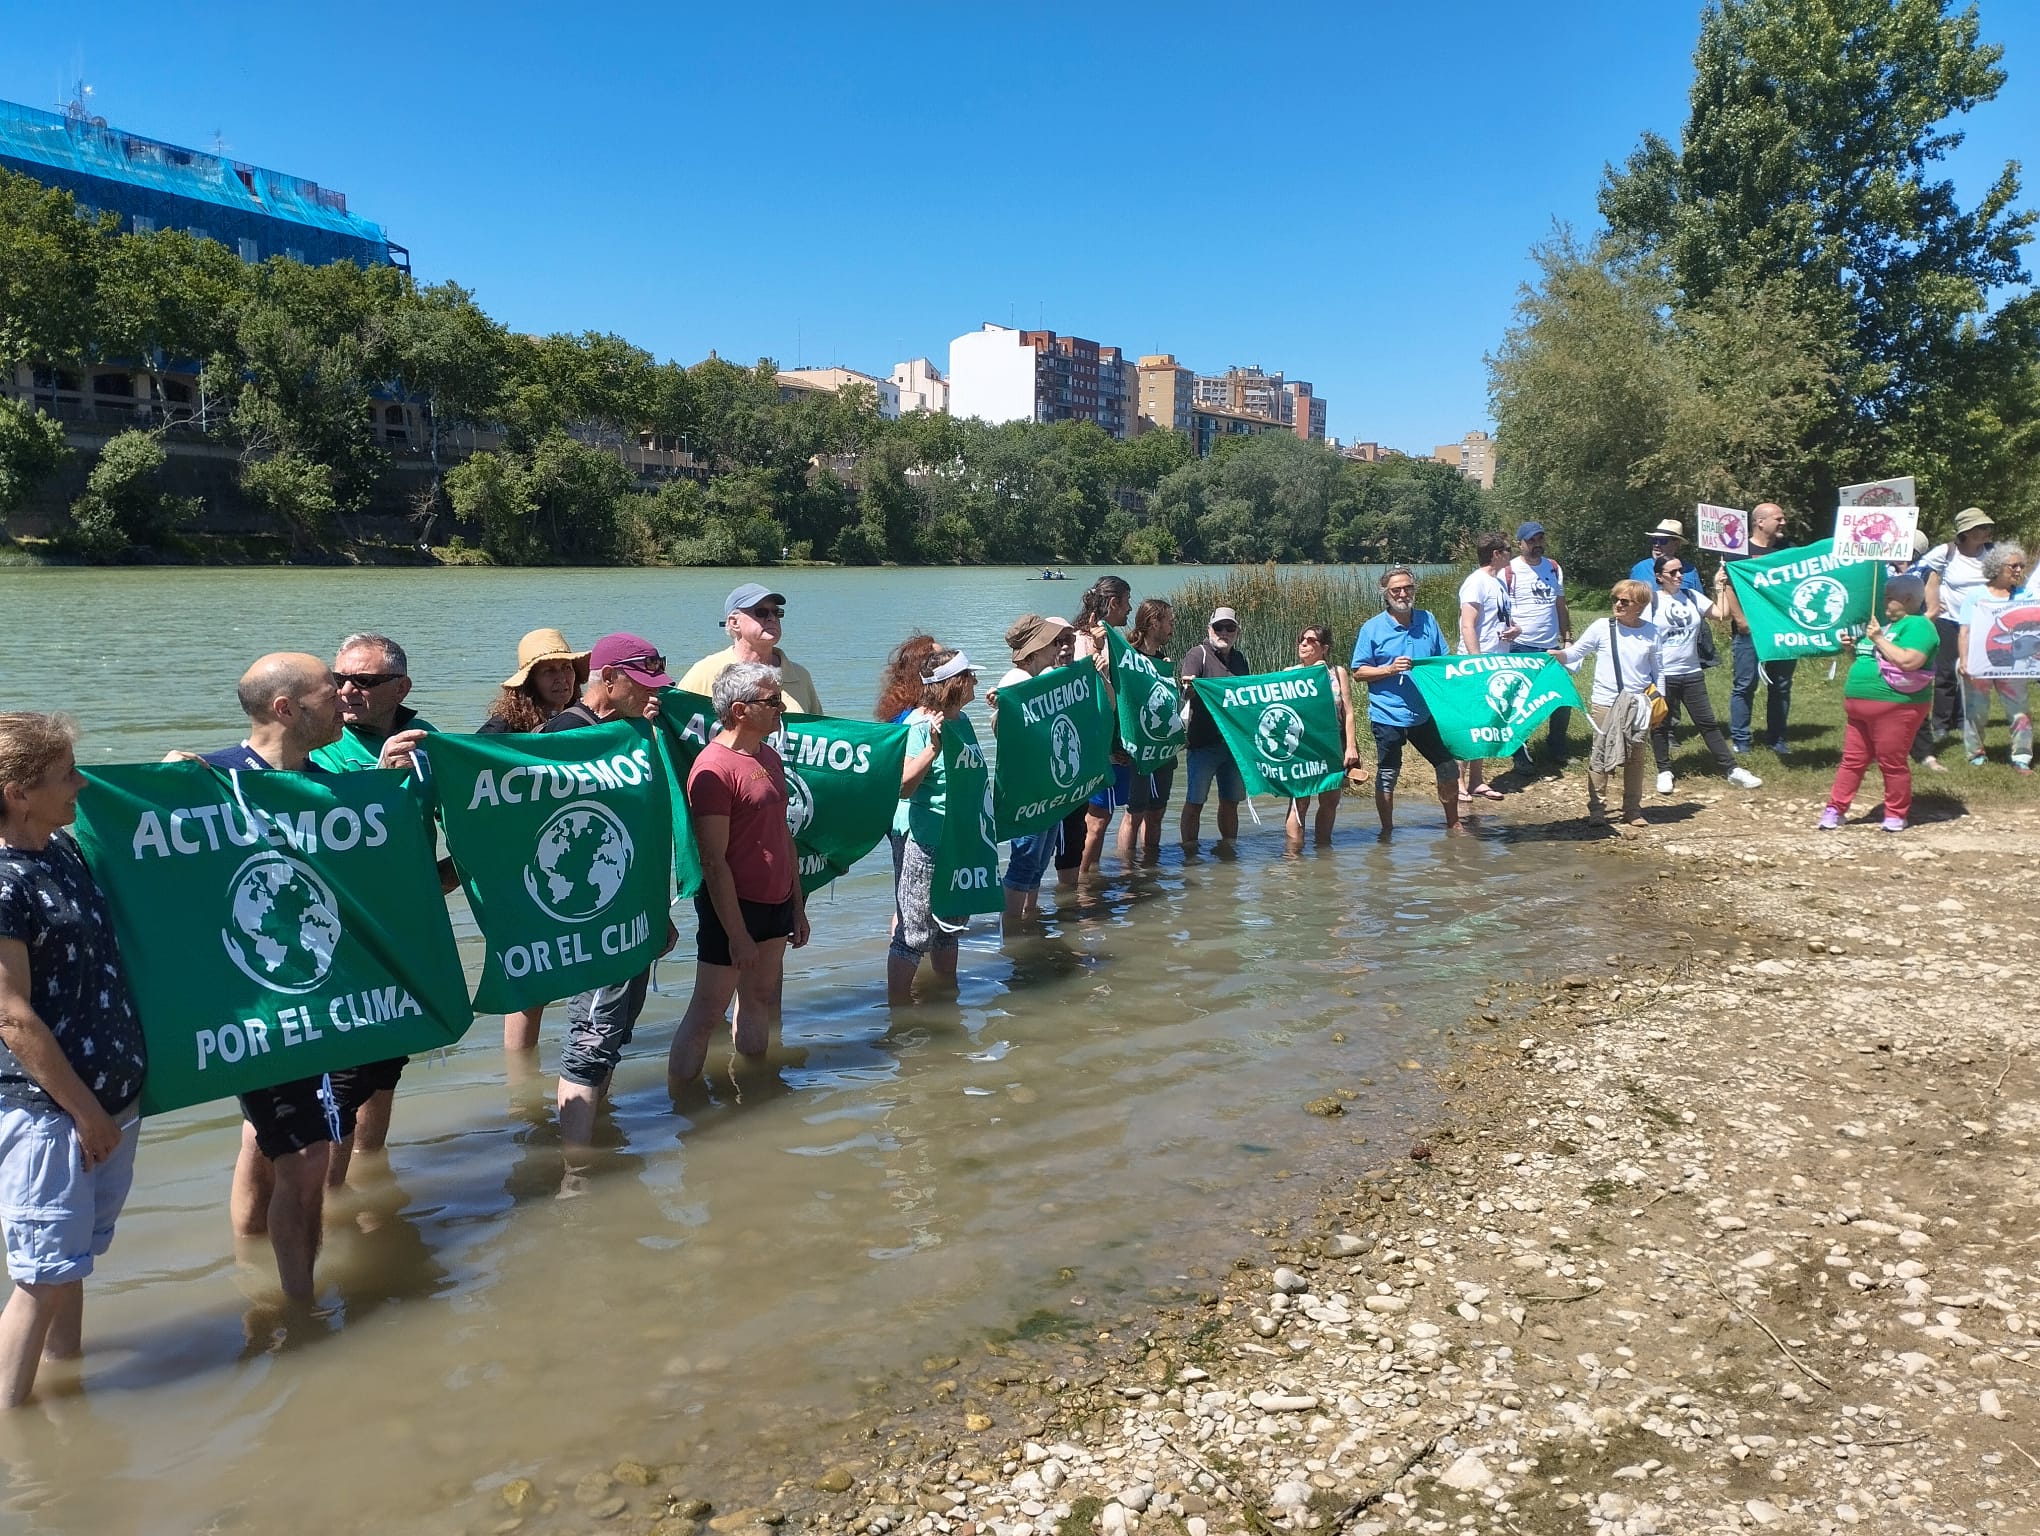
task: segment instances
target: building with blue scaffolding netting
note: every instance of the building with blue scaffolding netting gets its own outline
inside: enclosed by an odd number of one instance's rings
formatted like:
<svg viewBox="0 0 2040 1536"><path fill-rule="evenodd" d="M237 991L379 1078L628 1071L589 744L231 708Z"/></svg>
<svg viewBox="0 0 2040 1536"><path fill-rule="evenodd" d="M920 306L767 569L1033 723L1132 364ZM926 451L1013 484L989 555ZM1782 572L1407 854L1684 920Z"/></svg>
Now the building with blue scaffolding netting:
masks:
<svg viewBox="0 0 2040 1536"><path fill-rule="evenodd" d="M313 266L346 260L362 266L393 265L409 270L409 251L389 241L380 226L349 212L345 195L310 180L115 129L77 104L60 114L0 100L0 167L71 193L83 212L117 214L124 232L174 228L219 241L251 263L279 255Z"/></svg>

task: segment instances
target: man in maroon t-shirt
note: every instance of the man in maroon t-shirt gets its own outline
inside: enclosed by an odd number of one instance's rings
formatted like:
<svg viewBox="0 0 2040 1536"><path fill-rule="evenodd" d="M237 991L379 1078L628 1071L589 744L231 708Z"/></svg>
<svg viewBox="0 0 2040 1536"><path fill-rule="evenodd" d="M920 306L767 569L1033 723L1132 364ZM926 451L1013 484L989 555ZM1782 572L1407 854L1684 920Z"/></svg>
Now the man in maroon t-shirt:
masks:
<svg viewBox="0 0 2040 1536"><path fill-rule="evenodd" d="M795 850L787 819L788 797L783 763L766 738L779 729L784 708L779 671L765 664L741 662L726 667L713 682L713 701L721 730L699 754L687 777L686 796L703 870L703 889L694 899L699 921L696 979L691 1002L675 1033L669 1059L669 1080L677 1088L701 1076L712 1033L736 999L733 1039L738 1053L762 1056L780 1025L785 949L805 945L809 936Z"/></svg>

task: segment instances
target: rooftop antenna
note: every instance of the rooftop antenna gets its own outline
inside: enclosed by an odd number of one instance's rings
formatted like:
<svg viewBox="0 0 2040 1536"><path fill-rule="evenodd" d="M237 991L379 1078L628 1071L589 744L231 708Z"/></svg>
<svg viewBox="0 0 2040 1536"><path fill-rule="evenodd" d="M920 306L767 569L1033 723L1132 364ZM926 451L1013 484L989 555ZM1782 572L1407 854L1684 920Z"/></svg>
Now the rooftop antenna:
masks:
<svg viewBox="0 0 2040 1536"><path fill-rule="evenodd" d="M70 98L59 103L64 116L71 121L80 123L92 121L91 100L96 89L81 78L76 79Z"/></svg>
<svg viewBox="0 0 2040 1536"><path fill-rule="evenodd" d="M213 131L212 136L213 152L216 158L224 159L231 146L225 138L222 130L216 127Z"/></svg>

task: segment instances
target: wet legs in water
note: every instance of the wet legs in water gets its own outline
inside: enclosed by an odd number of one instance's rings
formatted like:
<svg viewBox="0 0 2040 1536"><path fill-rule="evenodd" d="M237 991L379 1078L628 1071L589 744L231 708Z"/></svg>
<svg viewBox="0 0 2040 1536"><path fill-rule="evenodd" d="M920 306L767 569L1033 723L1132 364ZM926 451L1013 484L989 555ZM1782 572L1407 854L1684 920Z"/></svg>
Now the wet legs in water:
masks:
<svg viewBox="0 0 2040 1536"><path fill-rule="evenodd" d="M60 1283L16 1283L0 1317L0 1409L17 1407L28 1399L42 1360L75 1360L82 1348L83 1280Z"/></svg>
<svg viewBox="0 0 2040 1536"><path fill-rule="evenodd" d="M735 1051L748 1058L763 1056L780 1027L783 999L783 966L788 940L783 938L760 941L755 963L749 969L698 962L690 1004L674 1035L669 1055L669 1083L676 1088L701 1077L714 1031L722 1024L733 1000L737 1006L732 1029Z"/></svg>
<svg viewBox="0 0 2040 1536"><path fill-rule="evenodd" d="M1330 845L1343 790L1334 790L1317 795L1314 822L1314 844L1320 848ZM1306 819L1310 818L1310 799L1291 799L1285 825L1285 844L1290 851L1299 851L1303 845Z"/></svg>
<svg viewBox="0 0 2040 1536"><path fill-rule="evenodd" d="M293 1300L309 1300L313 1293L312 1275L322 1236L324 1189L332 1152L331 1142L322 1142L272 1159L264 1156L256 1144L253 1126L243 1122L241 1146L234 1172L229 1211L236 1238L269 1237L284 1295Z"/></svg>

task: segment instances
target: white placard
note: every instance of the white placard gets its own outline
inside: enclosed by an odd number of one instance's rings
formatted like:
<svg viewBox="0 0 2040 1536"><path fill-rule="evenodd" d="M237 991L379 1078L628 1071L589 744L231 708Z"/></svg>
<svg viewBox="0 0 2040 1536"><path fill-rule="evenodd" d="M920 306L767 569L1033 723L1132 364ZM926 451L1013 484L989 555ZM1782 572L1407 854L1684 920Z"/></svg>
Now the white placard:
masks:
<svg viewBox="0 0 2040 1536"><path fill-rule="evenodd" d="M1841 487L1838 496L1838 505L1844 507L1856 506L1875 507L1917 506L1916 477L1903 476Z"/></svg>
<svg viewBox="0 0 2040 1536"><path fill-rule="evenodd" d="M1833 552L1838 559L1849 561L1873 560L1910 563L1913 558L1913 536L1918 524L1918 508L1914 506L1880 505L1844 505L1838 508Z"/></svg>
<svg viewBox="0 0 2040 1536"><path fill-rule="evenodd" d="M1749 551L1750 513L1743 510L1699 503L1696 515L1699 547L1704 550L1733 555L1746 555Z"/></svg>
<svg viewBox="0 0 2040 1536"><path fill-rule="evenodd" d="M2009 600L1977 601L1968 627L1967 668L1972 677L2040 679L2040 597L2015 597Z"/></svg>

